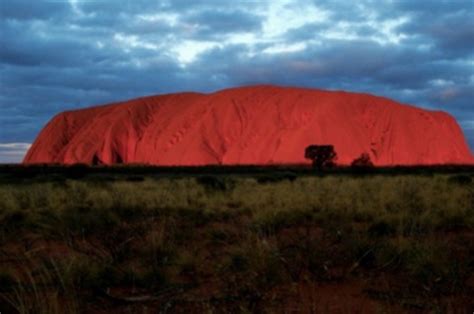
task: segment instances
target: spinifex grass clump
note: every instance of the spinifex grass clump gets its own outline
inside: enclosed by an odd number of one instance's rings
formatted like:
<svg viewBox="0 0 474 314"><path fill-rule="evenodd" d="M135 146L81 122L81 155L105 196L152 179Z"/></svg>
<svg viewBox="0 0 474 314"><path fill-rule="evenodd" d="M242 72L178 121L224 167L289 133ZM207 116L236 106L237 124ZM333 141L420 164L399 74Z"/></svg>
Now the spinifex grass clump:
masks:
<svg viewBox="0 0 474 314"><path fill-rule="evenodd" d="M259 176L208 176L180 178L152 178L145 175L131 181L128 177L73 179L5 184L0 185L0 308L22 313L107 312L159 310L174 312L246 312L282 311L323 312L329 309L346 313L357 307L362 312L394 312L406 310L445 312L469 309L474 289L474 186L470 175L396 176L369 175L356 177L338 175L317 177L307 176L279 176L274 181Z"/></svg>

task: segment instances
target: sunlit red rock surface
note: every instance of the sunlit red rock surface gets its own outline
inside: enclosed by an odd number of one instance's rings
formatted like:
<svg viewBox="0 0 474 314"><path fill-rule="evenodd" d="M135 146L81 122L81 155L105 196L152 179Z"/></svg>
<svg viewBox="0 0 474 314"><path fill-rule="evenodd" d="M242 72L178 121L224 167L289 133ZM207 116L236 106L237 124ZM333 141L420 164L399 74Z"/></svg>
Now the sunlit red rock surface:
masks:
<svg viewBox="0 0 474 314"><path fill-rule="evenodd" d="M146 97L113 104L60 113L45 126L26 155L23 163L85 163L94 164L137 163L161 165L250 164L256 165L309 163L304 158L305 147L312 144L332 144L338 155L338 164L349 164L362 153L368 152L375 165L471 164L474 160L460 128L453 117L443 112L424 110L372 95L310 89L269 86L251 86L224 90L210 94L181 93Z"/></svg>

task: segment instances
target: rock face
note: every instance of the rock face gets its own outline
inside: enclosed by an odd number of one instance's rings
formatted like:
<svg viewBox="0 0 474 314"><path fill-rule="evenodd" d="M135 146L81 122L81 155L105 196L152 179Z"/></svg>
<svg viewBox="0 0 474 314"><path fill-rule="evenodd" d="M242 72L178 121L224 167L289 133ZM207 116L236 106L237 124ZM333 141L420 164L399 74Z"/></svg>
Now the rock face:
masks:
<svg viewBox="0 0 474 314"><path fill-rule="evenodd" d="M329 144L334 146L338 155L337 164L347 165L363 153L368 153L375 165L473 164L474 158L467 145L462 132L454 118L444 112L424 110L373 95L309 89L268 86L251 86L224 90L210 94L182 93L145 97L128 101L61 113L55 116L42 130L24 159L24 163L56 163L67 164L78 163L99 164L132 163L163 165L250 164L256 165L309 163L304 157L305 148L312 144Z"/></svg>

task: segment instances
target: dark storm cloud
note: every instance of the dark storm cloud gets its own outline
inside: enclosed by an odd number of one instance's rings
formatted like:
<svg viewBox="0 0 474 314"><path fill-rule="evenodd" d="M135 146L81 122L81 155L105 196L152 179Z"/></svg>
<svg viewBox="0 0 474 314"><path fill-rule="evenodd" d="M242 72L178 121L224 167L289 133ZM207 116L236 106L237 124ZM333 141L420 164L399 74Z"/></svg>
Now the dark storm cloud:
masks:
<svg viewBox="0 0 474 314"><path fill-rule="evenodd" d="M235 1L232 6L219 0L197 1L180 0L168 1L128 0L118 1L46 1L3 0L0 7L0 143L14 143L0 148L0 162L20 156L27 143L33 140L42 126L55 114L61 111L152 94L190 90L206 92L238 85L265 83L369 92L427 108L445 110L457 117L470 143L474 148L474 113L472 100L474 96L474 15L473 1L414 1L392 1L382 5L375 1L302 1L283 4L277 13L271 11L281 3L266 1ZM306 12L311 9L319 10L325 18L315 19ZM286 17L287 12L296 12L293 19ZM270 20L283 16L276 24Z"/></svg>
<svg viewBox="0 0 474 314"><path fill-rule="evenodd" d="M62 30L58 34L42 32L40 31L46 28L44 22L39 22L23 23L13 20L7 20L0 23L2 30L2 34L5 39L5 43L0 51L0 62L4 64L9 64L29 66L46 66L50 65L63 66L73 66L82 65L89 59L85 57L92 51L91 43L81 39L77 39L72 36L75 32L70 32L66 29ZM37 34L39 29L41 35ZM101 56L99 55L93 57L96 58Z"/></svg>
<svg viewBox="0 0 474 314"><path fill-rule="evenodd" d="M398 28L398 33L405 33L418 37L414 43L432 43L445 54L454 54L453 57L461 57L467 55L473 55L474 51L474 1L470 0L440 1L415 1L402 0L394 1L389 5L382 6L373 1L359 1L355 4L347 1L337 1L315 2L317 6L329 12L331 19L340 22L346 22L357 23L369 20L380 21L405 17L410 18ZM375 27L351 25L351 30L358 31L366 30L365 35L375 34L379 31Z"/></svg>
<svg viewBox="0 0 474 314"><path fill-rule="evenodd" d="M195 12L186 16L183 20L184 22L192 25L196 25L198 29L195 36L202 37L215 36L216 34L253 31L259 31L262 24L262 19L260 16L248 13L240 10L224 11L217 11L206 9L208 10Z"/></svg>
<svg viewBox="0 0 474 314"><path fill-rule="evenodd" d="M382 5L381 6L380 1L372 0L347 1L340 0L324 1L315 0L313 2L316 7L320 8L329 14L329 19L335 23L340 22L358 22L372 20L384 20L396 18L402 16L401 12L393 7L410 0L400 0L387 2Z"/></svg>
<svg viewBox="0 0 474 314"><path fill-rule="evenodd" d="M220 0L198 0L194 1L184 0L169 0L165 1L160 1L160 9L164 11L172 12L187 13L192 11L201 10L211 9L220 10L232 10L237 7L243 10L252 11L256 11L260 12L268 7L272 4L271 1L251 0L238 0L232 1L232 3Z"/></svg>
<svg viewBox="0 0 474 314"><path fill-rule="evenodd" d="M32 19L47 20L62 14L66 13L70 10L70 6L67 1L59 1L37 0L33 1L29 0L15 0L13 1L4 1L0 2L0 17L4 19L31 20Z"/></svg>
<svg viewBox="0 0 474 314"><path fill-rule="evenodd" d="M326 82L325 86L332 81L335 86L342 80L353 81L363 80L381 84L394 89L403 89L422 90L431 86L431 79L441 78L465 84L472 72L465 64L453 64L439 61L424 53L415 50L405 49L392 45L387 47L370 41L344 41L336 40L334 41L327 41L324 47L309 48L302 51L289 54L260 54L250 58L245 58L249 48L244 45L239 45L213 49L201 55L199 63L195 64L196 68L212 65L212 72L231 72L234 78L240 77L234 70L241 72L245 69L256 72L243 76L255 78L261 76L257 73L265 73L258 82L263 82L269 79L280 83L288 77L300 83L313 79L318 79Z"/></svg>
<svg viewBox="0 0 474 314"><path fill-rule="evenodd" d="M438 49L448 57L453 57L474 56L474 2L451 1L449 2L433 2L428 9L424 8L415 2L403 2L399 3L399 9L404 12L408 13L411 18L411 22L400 26L398 30L401 32L406 32L418 36L418 41L432 42L435 46Z"/></svg>

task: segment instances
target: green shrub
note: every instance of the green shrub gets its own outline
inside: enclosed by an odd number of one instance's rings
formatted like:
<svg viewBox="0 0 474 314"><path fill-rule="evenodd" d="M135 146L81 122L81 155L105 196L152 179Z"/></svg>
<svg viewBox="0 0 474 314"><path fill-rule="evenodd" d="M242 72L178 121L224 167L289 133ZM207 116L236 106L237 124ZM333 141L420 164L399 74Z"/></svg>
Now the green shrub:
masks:
<svg viewBox="0 0 474 314"><path fill-rule="evenodd" d="M368 235L371 237L381 237L390 236L394 235L396 231L395 227L391 224L385 221L381 221L373 223L369 226L368 231Z"/></svg>
<svg viewBox="0 0 474 314"><path fill-rule="evenodd" d="M297 179L297 175L295 173L291 172L277 172L270 175L259 175L257 178L257 182L261 184L273 183L287 180L292 182Z"/></svg>
<svg viewBox="0 0 474 314"><path fill-rule="evenodd" d="M14 277L11 273L5 270L0 270L0 293L5 292L11 291L15 286L17 282L16 281Z"/></svg>
<svg viewBox="0 0 474 314"><path fill-rule="evenodd" d="M472 183L472 180L471 176L465 175L453 175L448 178L448 182L452 184L464 185L468 185Z"/></svg>
<svg viewBox="0 0 474 314"><path fill-rule="evenodd" d="M221 176L220 177L214 176L200 176L196 178L196 182L201 185L205 187L209 192L220 191L227 191L233 189L235 185L235 181L229 178L228 178Z"/></svg>
<svg viewBox="0 0 474 314"><path fill-rule="evenodd" d="M67 230L77 234L86 235L101 233L103 234L108 232L118 225L120 220L114 212L106 209L89 207L88 205L83 207L75 207L64 210L61 214L61 219L64 224L64 226Z"/></svg>

